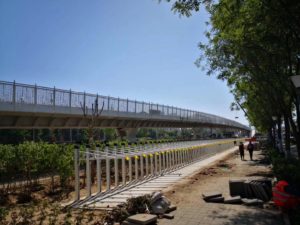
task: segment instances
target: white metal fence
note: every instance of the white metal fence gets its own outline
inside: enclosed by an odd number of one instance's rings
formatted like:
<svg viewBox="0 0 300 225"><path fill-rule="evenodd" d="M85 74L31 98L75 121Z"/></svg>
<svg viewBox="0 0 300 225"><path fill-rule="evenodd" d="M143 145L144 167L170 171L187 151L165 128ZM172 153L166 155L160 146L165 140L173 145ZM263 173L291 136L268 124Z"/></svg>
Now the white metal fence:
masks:
<svg viewBox="0 0 300 225"><path fill-rule="evenodd" d="M84 150L77 148L75 150L75 202L80 200L81 185L85 183L86 200L93 195L104 195L117 190L125 186L153 178L173 171L190 164L196 161L228 149L234 146L234 140L228 140L205 144L200 141L179 142L173 143L151 144L133 146L111 147L106 147L101 150L98 146L95 151L88 148ZM97 187L97 191L92 194L92 179ZM79 176L85 171L86 176L82 180ZM80 171L80 164L86 167Z"/></svg>

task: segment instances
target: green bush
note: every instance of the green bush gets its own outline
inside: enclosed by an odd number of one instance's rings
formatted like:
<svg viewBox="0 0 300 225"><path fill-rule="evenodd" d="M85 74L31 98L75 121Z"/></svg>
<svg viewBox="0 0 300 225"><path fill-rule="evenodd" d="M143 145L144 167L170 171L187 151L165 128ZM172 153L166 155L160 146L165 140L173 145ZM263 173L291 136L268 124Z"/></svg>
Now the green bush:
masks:
<svg viewBox="0 0 300 225"><path fill-rule="evenodd" d="M51 144L40 142L36 143L32 142L25 142L18 145L0 145L0 180L4 183L14 181L18 179L25 180L27 184L26 187L41 176L51 176L53 181L55 175L59 175L61 186L65 186L67 179L73 175L73 167L74 163L73 154L74 156L73 145L63 145ZM54 186L54 182L52 182L52 186Z"/></svg>
<svg viewBox="0 0 300 225"><path fill-rule="evenodd" d="M275 150L270 150L270 156L272 163L273 167L273 171L278 180L285 180L290 183L300 187L300 161L296 159L287 159L282 156Z"/></svg>

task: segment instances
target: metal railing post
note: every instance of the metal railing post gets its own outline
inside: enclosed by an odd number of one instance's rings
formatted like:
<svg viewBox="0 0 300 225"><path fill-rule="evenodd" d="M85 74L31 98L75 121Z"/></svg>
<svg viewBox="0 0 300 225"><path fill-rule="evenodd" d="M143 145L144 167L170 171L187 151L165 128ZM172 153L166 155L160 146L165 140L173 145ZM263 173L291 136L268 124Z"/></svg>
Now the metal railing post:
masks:
<svg viewBox="0 0 300 225"><path fill-rule="evenodd" d="M56 89L54 85L53 94L53 106L55 109L56 102L55 104L56 100Z"/></svg>
<svg viewBox="0 0 300 225"><path fill-rule="evenodd" d="M166 152L163 152L162 155L162 163L163 165L162 166L164 171L165 171L166 165L165 160L166 156L165 158Z"/></svg>
<svg viewBox="0 0 300 225"><path fill-rule="evenodd" d="M12 102L15 106L16 100L16 83L14 80L13 85L13 91Z"/></svg>
<svg viewBox="0 0 300 225"><path fill-rule="evenodd" d="M140 161L141 173L141 177L143 180L144 176L144 164L143 166L144 162L144 158L143 155L140 155Z"/></svg>
<svg viewBox="0 0 300 225"><path fill-rule="evenodd" d="M75 146L74 153L74 159L75 175L75 201L81 200L80 199L80 180L79 167L80 163L79 156L79 147L77 146Z"/></svg>
<svg viewBox="0 0 300 225"><path fill-rule="evenodd" d="M71 109L72 105L72 92L70 88L69 95L69 106Z"/></svg>
<svg viewBox="0 0 300 225"><path fill-rule="evenodd" d="M35 83L34 90L34 105L37 105L37 86Z"/></svg>
<svg viewBox="0 0 300 225"><path fill-rule="evenodd" d="M138 178L138 174L139 176L138 171L138 156L135 156L135 178L137 181Z"/></svg>
<svg viewBox="0 0 300 225"><path fill-rule="evenodd" d="M148 158L150 158L146 155L145 159L146 165L146 176L150 175L149 174L149 162Z"/></svg>
<svg viewBox="0 0 300 225"><path fill-rule="evenodd" d="M163 173L162 172L162 164L161 159L162 161L161 153L159 153L159 174Z"/></svg>
<svg viewBox="0 0 300 225"><path fill-rule="evenodd" d="M111 186L110 175L110 157L109 159L107 155L106 158L107 156L106 161L106 191L109 191Z"/></svg>
<svg viewBox="0 0 300 225"><path fill-rule="evenodd" d="M122 160L122 184L125 185L126 183L126 172L125 174L126 169L125 158L123 155Z"/></svg>
<svg viewBox="0 0 300 225"><path fill-rule="evenodd" d="M119 178L118 163L118 159L116 155L114 159L115 169L115 186L116 188L119 184L118 185Z"/></svg>
<svg viewBox="0 0 300 225"><path fill-rule="evenodd" d="M86 181L87 185L86 187L87 193L87 197L90 197L91 195L91 169L90 156L90 152L88 147L86 147Z"/></svg>
<svg viewBox="0 0 300 225"><path fill-rule="evenodd" d="M129 182L133 181L132 180L132 160L130 156L129 158Z"/></svg>
<svg viewBox="0 0 300 225"><path fill-rule="evenodd" d="M97 153L96 160L96 164L97 170L96 174L97 178L97 192L100 193L102 189L101 184L102 186L101 177L101 165L100 152L99 147L100 146L96 147L96 155Z"/></svg>
<svg viewBox="0 0 300 225"><path fill-rule="evenodd" d="M117 108L118 106L117 110L119 113L119 102L120 100L118 96L118 104Z"/></svg>
<svg viewBox="0 0 300 225"><path fill-rule="evenodd" d="M153 155L151 156L150 154L150 169L151 171L150 172L152 176L154 172L153 163Z"/></svg>

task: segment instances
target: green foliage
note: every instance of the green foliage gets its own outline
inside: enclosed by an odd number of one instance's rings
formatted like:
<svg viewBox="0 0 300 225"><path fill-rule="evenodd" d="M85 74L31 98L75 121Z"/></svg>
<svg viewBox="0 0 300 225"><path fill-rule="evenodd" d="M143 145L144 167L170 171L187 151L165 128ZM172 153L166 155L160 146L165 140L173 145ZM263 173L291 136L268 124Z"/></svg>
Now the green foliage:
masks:
<svg viewBox="0 0 300 225"><path fill-rule="evenodd" d="M287 159L282 156L275 150L270 150L270 157L272 162L273 168L272 168L275 175L279 180L285 180L290 183L300 187L300 161L295 159Z"/></svg>
<svg viewBox="0 0 300 225"><path fill-rule="evenodd" d="M65 186L67 179L72 176L73 170L73 145L64 145L50 144L41 142L37 143L31 142L24 142L23 144L15 145L0 145L0 175L1 181L5 182L12 181L19 178L25 179L27 184L31 184L32 180L36 179L42 176L49 175L53 176L55 175L59 175L61 183L61 186Z"/></svg>

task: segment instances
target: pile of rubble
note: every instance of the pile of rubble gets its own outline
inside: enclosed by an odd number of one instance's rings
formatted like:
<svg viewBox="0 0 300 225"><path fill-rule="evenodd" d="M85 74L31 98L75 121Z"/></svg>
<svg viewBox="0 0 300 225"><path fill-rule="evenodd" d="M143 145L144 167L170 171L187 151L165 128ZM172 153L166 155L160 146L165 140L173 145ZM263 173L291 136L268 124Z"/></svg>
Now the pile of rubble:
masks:
<svg viewBox="0 0 300 225"><path fill-rule="evenodd" d="M160 192L154 192L151 196L149 200L149 207L147 204L145 207L146 209L144 213L140 213L130 216L125 220L122 223L122 225L140 225L157 224L157 220L158 218L162 218L173 219L174 217L175 216L169 213L173 211L178 207L171 205L171 204L169 200Z"/></svg>
<svg viewBox="0 0 300 225"><path fill-rule="evenodd" d="M249 179L239 180L235 179L229 181L230 196L232 196L228 198L224 198L221 193L217 192L203 193L202 195L203 199L207 202L221 203L230 204L240 204L258 206L262 206L264 202L270 201L272 197L272 180L268 178L264 178L262 179Z"/></svg>

